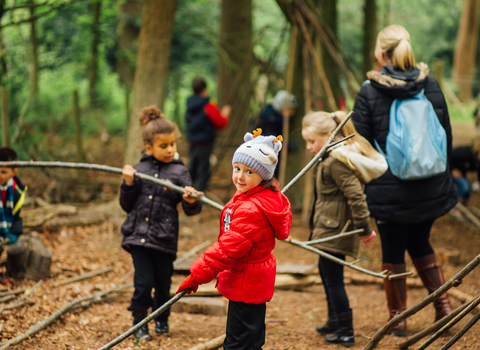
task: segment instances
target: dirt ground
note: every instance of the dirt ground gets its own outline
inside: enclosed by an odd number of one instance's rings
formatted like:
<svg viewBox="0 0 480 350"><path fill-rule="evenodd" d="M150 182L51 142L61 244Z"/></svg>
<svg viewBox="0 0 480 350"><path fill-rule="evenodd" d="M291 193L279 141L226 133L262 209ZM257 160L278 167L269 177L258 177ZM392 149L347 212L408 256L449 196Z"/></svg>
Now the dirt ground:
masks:
<svg viewBox="0 0 480 350"><path fill-rule="evenodd" d="M53 254L51 277L29 298L36 304L18 309L6 311L0 314L0 332L2 342L15 337L49 316L60 307L77 298L103 290L113 285L132 268L131 256L120 248L121 237L119 231L123 215L118 206L118 212L102 225L62 229L58 232L45 232L41 234L43 242ZM133 319L127 310L132 291L127 291L114 299L88 308L67 313L31 338L12 348L17 349L97 349L130 328ZM322 284L315 284L300 291L277 290L271 302L267 304L267 330L265 350L294 349L344 349L340 346L327 345L323 338L315 332L315 327L325 322L327 314L324 290ZM151 324L152 342L136 341L131 337L117 345L115 349L186 349L224 334L226 317L172 312L170 319L170 334L161 336L155 335ZM387 321L387 309L383 287L379 284L369 284L357 285L349 283L346 288L353 311L356 345L350 349L364 349L371 336ZM443 269L447 280L480 253L480 231L473 228L471 224L455 221L447 215L438 219L433 227L431 240L435 249L452 248L460 250L459 264L446 264ZM181 214L181 230L178 253L178 257L206 240L215 241L218 234L218 210L205 207L200 215L189 217ZM316 264L319 256L284 242L278 242L274 252L279 264ZM378 238L368 245L362 245L359 266L375 271L381 271L381 255L380 242ZM430 305L408 320L407 337L431 324L434 318L434 308ZM478 323L450 349L480 349L480 325ZM98 269L103 267L112 267L112 271L107 274L63 286L55 285L55 281ZM458 289L473 296L480 294L480 266L466 277ZM308 227L300 223L300 213L294 213L294 223L290 236L302 241L308 238ZM427 296L425 288L410 288L408 292L408 306L412 306ZM438 349L465 324L467 320L463 320L444 336L427 349ZM379 344L378 349L395 349L397 344L405 339L388 335ZM11 280L10 289L33 286L36 282ZM224 182L228 187L229 175L221 174L213 181L219 188ZM226 189L220 189L211 192L211 198L224 198ZM474 193L471 204L480 208L480 193ZM462 303L451 296L452 307L456 308ZM469 133L471 128L458 131L457 138ZM174 275L174 284L180 283L185 276ZM407 256L407 269L414 271L412 263Z"/></svg>

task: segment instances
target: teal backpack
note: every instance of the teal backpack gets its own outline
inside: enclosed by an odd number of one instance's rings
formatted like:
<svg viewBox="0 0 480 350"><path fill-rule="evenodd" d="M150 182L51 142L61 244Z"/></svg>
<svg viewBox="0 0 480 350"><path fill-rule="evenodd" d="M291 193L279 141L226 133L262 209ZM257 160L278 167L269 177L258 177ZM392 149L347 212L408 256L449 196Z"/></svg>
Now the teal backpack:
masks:
<svg viewBox="0 0 480 350"><path fill-rule="evenodd" d="M432 105L422 91L408 99L394 99L390 109L390 121L389 132L386 139L386 153L385 155L375 139L376 148L385 157L393 175L403 180L411 180L427 178L445 172L447 160L447 142L446 133L435 112Z"/></svg>

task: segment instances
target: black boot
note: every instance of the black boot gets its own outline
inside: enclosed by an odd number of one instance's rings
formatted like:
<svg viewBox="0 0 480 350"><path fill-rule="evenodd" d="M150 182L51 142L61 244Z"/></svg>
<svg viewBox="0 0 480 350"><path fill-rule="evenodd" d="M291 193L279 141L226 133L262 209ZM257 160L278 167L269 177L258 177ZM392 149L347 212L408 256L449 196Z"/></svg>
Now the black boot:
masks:
<svg viewBox="0 0 480 350"><path fill-rule="evenodd" d="M133 333L133 335L136 339L143 340L151 340L152 338L153 337L149 334L148 325L149 324L145 324L145 325ZM133 323L134 326L143 320L147 315L147 311L145 310L134 310L133 309L132 314L134 318Z"/></svg>
<svg viewBox="0 0 480 350"><path fill-rule="evenodd" d="M338 329L335 334L326 336L325 339L326 342L332 344L337 344L341 345L345 347L350 347L355 345L353 325L352 311L351 309L348 311L337 315Z"/></svg>
<svg viewBox="0 0 480 350"><path fill-rule="evenodd" d="M162 321L156 320L156 324L155 331L157 334L164 334L169 333L169 328L168 321Z"/></svg>
<svg viewBox="0 0 480 350"><path fill-rule="evenodd" d="M329 300L327 300L328 312L328 317L327 321L324 325L320 325L316 327L316 331L320 334L324 335L327 334L332 334L336 332L338 328L338 323L336 319L335 312L333 308L333 306Z"/></svg>

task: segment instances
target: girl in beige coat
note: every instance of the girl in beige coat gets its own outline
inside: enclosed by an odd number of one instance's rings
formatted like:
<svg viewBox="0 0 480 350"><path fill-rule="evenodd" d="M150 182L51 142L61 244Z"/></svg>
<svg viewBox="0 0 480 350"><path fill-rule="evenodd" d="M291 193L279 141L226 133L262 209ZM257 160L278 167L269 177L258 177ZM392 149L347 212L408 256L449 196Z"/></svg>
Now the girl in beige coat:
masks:
<svg viewBox="0 0 480 350"><path fill-rule="evenodd" d="M356 136L334 147L324 156L324 160L317 165L314 171L315 199L312 210L310 225L311 232L310 241L339 234L350 221L347 231L363 228L363 232L359 234L360 239L353 235L317 244L316 248L323 250L340 259L345 260L346 255L356 257L361 239L365 243L369 242L377 235L369 226L370 217L363 188L363 184L383 174L387 168L387 162L362 136ZM328 308L328 319L325 325L316 327L319 334L330 334L325 339L327 343L339 344L347 347L354 346L354 337L352 315L343 280L343 266L328 259L320 256L318 266L325 290ZM336 127L347 115L343 112L339 111L334 113L320 112L310 113L303 118L302 135L306 142L308 151L316 154L321 150ZM337 137L342 138L355 132L352 122L348 121Z"/></svg>

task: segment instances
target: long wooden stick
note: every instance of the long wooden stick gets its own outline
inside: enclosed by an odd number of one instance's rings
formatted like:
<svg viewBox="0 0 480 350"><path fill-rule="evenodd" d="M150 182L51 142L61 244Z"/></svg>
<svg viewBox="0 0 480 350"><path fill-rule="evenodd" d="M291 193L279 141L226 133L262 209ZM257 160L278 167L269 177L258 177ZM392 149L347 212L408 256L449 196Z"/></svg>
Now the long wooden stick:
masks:
<svg viewBox="0 0 480 350"><path fill-rule="evenodd" d="M370 350L375 349L378 344L391 329L402 321L415 314L431 303L437 298L453 287L458 287L465 276L467 275L480 264L480 253L458 273L449 280L442 286L420 302L398 315L394 317L382 327L377 332L363 350Z"/></svg>
<svg viewBox="0 0 480 350"><path fill-rule="evenodd" d="M98 349L99 350L105 350L110 349L127 338L136 331L158 316L170 307L182 297L187 293L191 291L191 287L190 289L186 289L181 291L170 299L170 300L154 311L148 316L127 331L111 341Z"/></svg>
<svg viewBox="0 0 480 350"><path fill-rule="evenodd" d="M456 316L429 338L420 345L416 350L422 350L426 348L442 335L446 332L453 326L466 316L470 312L478 305L480 304L480 295L473 300L469 305Z"/></svg>
<svg viewBox="0 0 480 350"><path fill-rule="evenodd" d="M469 329L479 321L480 317L480 312L477 312L473 318L456 334L444 345L439 349L442 350L446 350L448 349L458 341Z"/></svg>
<svg viewBox="0 0 480 350"><path fill-rule="evenodd" d="M76 169L96 170L120 174L123 174L123 169L109 166L95 164L63 162L47 162L39 161L35 162L31 161L13 161L9 162L0 162L0 167L52 167ZM134 176L140 179L154 183L162 186L179 193L184 194L185 192L183 188L172 183L172 182L160 179L141 173L137 172ZM193 195L191 196L202 202L220 210L224 207L202 195Z"/></svg>
<svg viewBox="0 0 480 350"><path fill-rule="evenodd" d="M449 322L453 318L456 316L469 305L469 303L465 303L453 311L449 314L422 330L422 331L418 332L410 337L405 341L399 344L398 347L400 349L408 349L409 346L415 343L426 336L434 332L435 332Z"/></svg>
<svg viewBox="0 0 480 350"><path fill-rule="evenodd" d="M286 86L286 90L288 94L284 102L283 117L282 129L283 143L283 148L280 157L279 182L282 186L285 182L286 176L286 167L288 156L289 128L290 111L289 104L289 97L292 91L294 75L295 61L296 48L297 44L297 39L298 29L296 24L292 23L291 34L290 48L289 55L289 60L287 70Z"/></svg>
<svg viewBox="0 0 480 350"><path fill-rule="evenodd" d="M217 349L222 345L225 338L225 334L223 334L205 343L199 344L195 346L188 349L189 350L210 350Z"/></svg>

